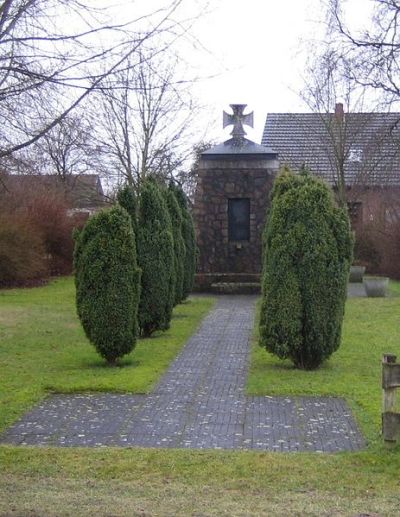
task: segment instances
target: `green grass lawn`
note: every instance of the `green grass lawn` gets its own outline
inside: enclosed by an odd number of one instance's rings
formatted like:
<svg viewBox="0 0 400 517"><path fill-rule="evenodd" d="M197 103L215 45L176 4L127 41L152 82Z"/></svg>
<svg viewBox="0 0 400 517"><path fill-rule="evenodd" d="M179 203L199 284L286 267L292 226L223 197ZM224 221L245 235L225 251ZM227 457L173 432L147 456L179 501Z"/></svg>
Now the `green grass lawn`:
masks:
<svg viewBox="0 0 400 517"><path fill-rule="evenodd" d="M175 308L171 328L166 332L155 333L151 338L139 340L133 352L121 359L119 367L105 366L105 362L96 352L85 336L75 312L75 291L72 277L57 280L44 287L30 289L0 290L0 431L20 416L23 412L50 392L61 392L104 391L146 393L150 391L213 304L213 299L203 297L189 300Z"/></svg>
<svg viewBox="0 0 400 517"><path fill-rule="evenodd" d="M353 516L363 513L389 517L400 515L400 447L386 451L379 436L381 407L380 364L382 352L400 352L400 296L384 299L353 299L348 301L342 348L317 372L300 372L274 359L255 345L248 390L260 394L331 394L344 396L351 404L369 442L368 449L354 453L327 454L297 453L284 454L250 451L216 451L121 448L97 449L0 446L0 515L59 516L123 515L130 516L200 515L329 516ZM62 279L44 288L0 292L0 418L3 427L21 414L26 408L45 395L48 389L70 391L84 389L148 391L201 318L211 306L212 300L199 298L177 308L170 332L139 343L136 350L126 359L124 368L106 368L84 337L75 315L73 286L70 279ZM393 285L399 295L399 285Z"/></svg>

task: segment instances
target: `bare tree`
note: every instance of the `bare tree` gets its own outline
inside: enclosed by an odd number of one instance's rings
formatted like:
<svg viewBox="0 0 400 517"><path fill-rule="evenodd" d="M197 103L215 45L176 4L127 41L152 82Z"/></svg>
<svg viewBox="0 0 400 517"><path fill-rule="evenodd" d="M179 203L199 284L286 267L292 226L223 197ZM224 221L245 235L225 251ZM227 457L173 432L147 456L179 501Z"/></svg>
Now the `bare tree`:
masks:
<svg viewBox="0 0 400 517"><path fill-rule="evenodd" d="M140 188L140 184L148 174L166 178L178 173L192 150L189 142L190 124L196 110L187 82L176 78L177 57L163 55L162 59L157 58L149 59L143 57L141 64L135 68L129 67L118 75L102 92L102 125L99 137L103 153L108 157L108 161L120 182L127 182L136 188Z"/></svg>
<svg viewBox="0 0 400 517"><path fill-rule="evenodd" d="M159 9L143 15L138 19L125 21L120 23L111 22L110 13L106 8L93 7L97 3L87 0L3 0L0 5L0 158L6 157L38 141L64 119L94 91L101 89L105 80L115 74L126 70L128 59L132 67L140 62L139 50L147 45L154 36L165 38L155 52L160 52L188 28L177 15L177 11L183 0L169 0ZM41 104L50 94L53 102L53 112L42 111L39 117Z"/></svg>
<svg viewBox="0 0 400 517"><path fill-rule="evenodd" d="M304 132L309 135L308 147L314 146L318 163L311 163L316 172L323 162L324 171L329 170L329 179L335 186L339 203L344 206L357 196L357 192L371 185L386 187L397 182L400 149L399 118L397 114L388 114L391 104L385 104L382 96L390 94L392 100L397 98L398 66L398 52L400 48L397 27L400 4L393 0L373 0L368 4L373 6L370 12L370 26L356 32L346 25L346 7L351 6L351 1L328 0L327 19L328 23L325 43L319 42L317 48L314 43L309 52L312 57L306 72L305 87L301 93L303 99L314 114L310 121L318 120L318 125L304 123ZM309 148L308 155L312 152Z"/></svg>
<svg viewBox="0 0 400 517"><path fill-rule="evenodd" d="M399 100L400 94L400 5L397 0L373 0L367 26L362 29L356 29L349 24L346 17L346 7L350 6L342 0L329 0L328 17L330 34L336 45L352 66L348 69L349 75L355 82L369 88L375 89L384 93L389 101Z"/></svg>
<svg viewBox="0 0 400 517"><path fill-rule="evenodd" d="M61 181L65 181L69 176L84 174L90 172L97 172L99 168L98 162L99 158L97 150L93 145L92 135L92 131L84 117L84 113L78 111L65 117L60 123L47 133L35 144L29 148L29 153L34 159L36 164L36 168L40 170L40 173L55 174L59 177Z"/></svg>
<svg viewBox="0 0 400 517"><path fill-rule="evenodd" d="M329 169L329 179L335 187L338 201L341 206L346 206L348 199L348 188L350 181L353 185L360 181L361 168L353 166L350 174L349 166L366 158L360 154L364 148L365 129L372 115L365 114L362 118L349 115L349 113L363 111L365 90L357 86L350 76L349 71L350 64L342 55L328 46L324 52L313 59L309 64L307 72L306 84L300 95L314 114L314 118L304 120L304 130L310 137L307 144L315 148L309 150L309 154L315 153L316 157L324 156L324 167ZM307 164L318 168L321 164ZM316 116L318 123L310 123L315 121ZM365 167L362 172L365 176Z"/></svg>
<svg viewBox="0 0 400 517"><path fill-rule="evenodd" d="M194 145L192 149L191 156L191 164L178 172L175 177L176 182L182 187L188 197L189 202L193 202L197 183L198 175L199 162L201 158L201 154L205 151L216 145L216 142L209 140L202 140Z"/></svg>

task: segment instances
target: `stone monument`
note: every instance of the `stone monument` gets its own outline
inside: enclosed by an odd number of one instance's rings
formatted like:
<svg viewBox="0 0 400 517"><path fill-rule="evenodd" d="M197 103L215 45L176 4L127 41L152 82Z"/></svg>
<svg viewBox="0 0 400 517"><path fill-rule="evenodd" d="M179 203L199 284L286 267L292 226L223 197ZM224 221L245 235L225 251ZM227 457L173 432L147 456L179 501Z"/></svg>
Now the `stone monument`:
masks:
<svg viewBox="0 0 400 517"><path fill-rule="evenodd" d="M223 127L234 125L230 139L202 153L199 162L194 204L194 212L199 258L196 280L196 289L221 291L228 285L231 292L235 292L235 286L248 287L248 292L259 286L261 267L262 243L262 235L271 187L278 168L277 152L246 139L243 125L253 125L253 113L244 114L246 104L230 104L233 114L223 113Z"/></svg>

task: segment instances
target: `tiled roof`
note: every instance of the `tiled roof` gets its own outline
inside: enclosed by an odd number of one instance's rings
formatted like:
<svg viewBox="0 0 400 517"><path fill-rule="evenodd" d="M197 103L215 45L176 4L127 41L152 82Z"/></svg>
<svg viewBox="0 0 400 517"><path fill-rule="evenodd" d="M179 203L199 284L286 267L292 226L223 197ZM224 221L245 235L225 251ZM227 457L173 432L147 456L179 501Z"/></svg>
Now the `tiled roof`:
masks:
<svg viewBox="0 0 400 517"><path fill-rule="evenodd" d="M276 151L281 164L287 164L295 170L299 170L305 164L312 172L324 178L331 183L335 183L335 175L339 160L344 158L344 167L346 184L391 185L400 184L400 113L348 113L341 119L334 114L302 113L271 113L267 116L261 144Z"/></svg>
<svg viewBox="0 0 400 517"><path fill-rule="evenodd" d="M8 191L12 191L16 189L28 191L40 189L49 190L56 190L65 194L66 199L72 208L97 208L102 206L106 201L99 176L94 174L68 175L63 182L58 175L28 175L6 174L1 177L0 193L4 188Z"/></svg>

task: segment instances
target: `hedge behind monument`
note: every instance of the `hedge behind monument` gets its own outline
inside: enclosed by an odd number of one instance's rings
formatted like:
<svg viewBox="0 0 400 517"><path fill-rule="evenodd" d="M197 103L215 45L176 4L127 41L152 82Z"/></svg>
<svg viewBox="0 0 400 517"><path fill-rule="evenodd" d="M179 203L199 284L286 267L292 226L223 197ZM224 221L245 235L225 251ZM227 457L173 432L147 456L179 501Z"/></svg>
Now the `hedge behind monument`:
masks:
<svg viewBox="0 0 400 517"><path fill-rule="evenodd" d="M186 196L182 189L178 186L174 185L170 187L174 193L180 207L182 215L182 234L185 245L184 275L183 286L183 300L187 298L193 289L194 279L196 270L197 254L197 247L193 219L187 205L187 201Z"/></svg>
<svg viewBox="0 0 400 517"><path fill-rule="evenodd" d="M298 176L286 171L276 179L272 195L272 201L265 233L261 316L260 321L260 344L282 359L290 358L297 368L315 369L339 347L346 295L346 290L353 245L348 216L346 212L336 206L332 193L326 184L305 172Z"/></svg>
<svg viewBox="0 0 400 517"><path fill-rule="evenodd" d="M77 311L86 335L98 352L109 364L114 364L118 358L132 351L136 343L137 325L137 313L140 289L140 271L137 266L134 234L129 215L122 207L116 206L111 209L102 211L89 219L83 230L76 235L74 258Z"/></svg>
<svg viewBox="0 0 400 517"><path fill-rule="evenodd" d="M139 201L137 241L138 262L142 272L142 286L139 310L139 324L142 335L148 336L157 330L164 330L169 327L173 305L175 289L174 253L170 216L159 186L154 179L147 179L141 188Z"/></svg>

